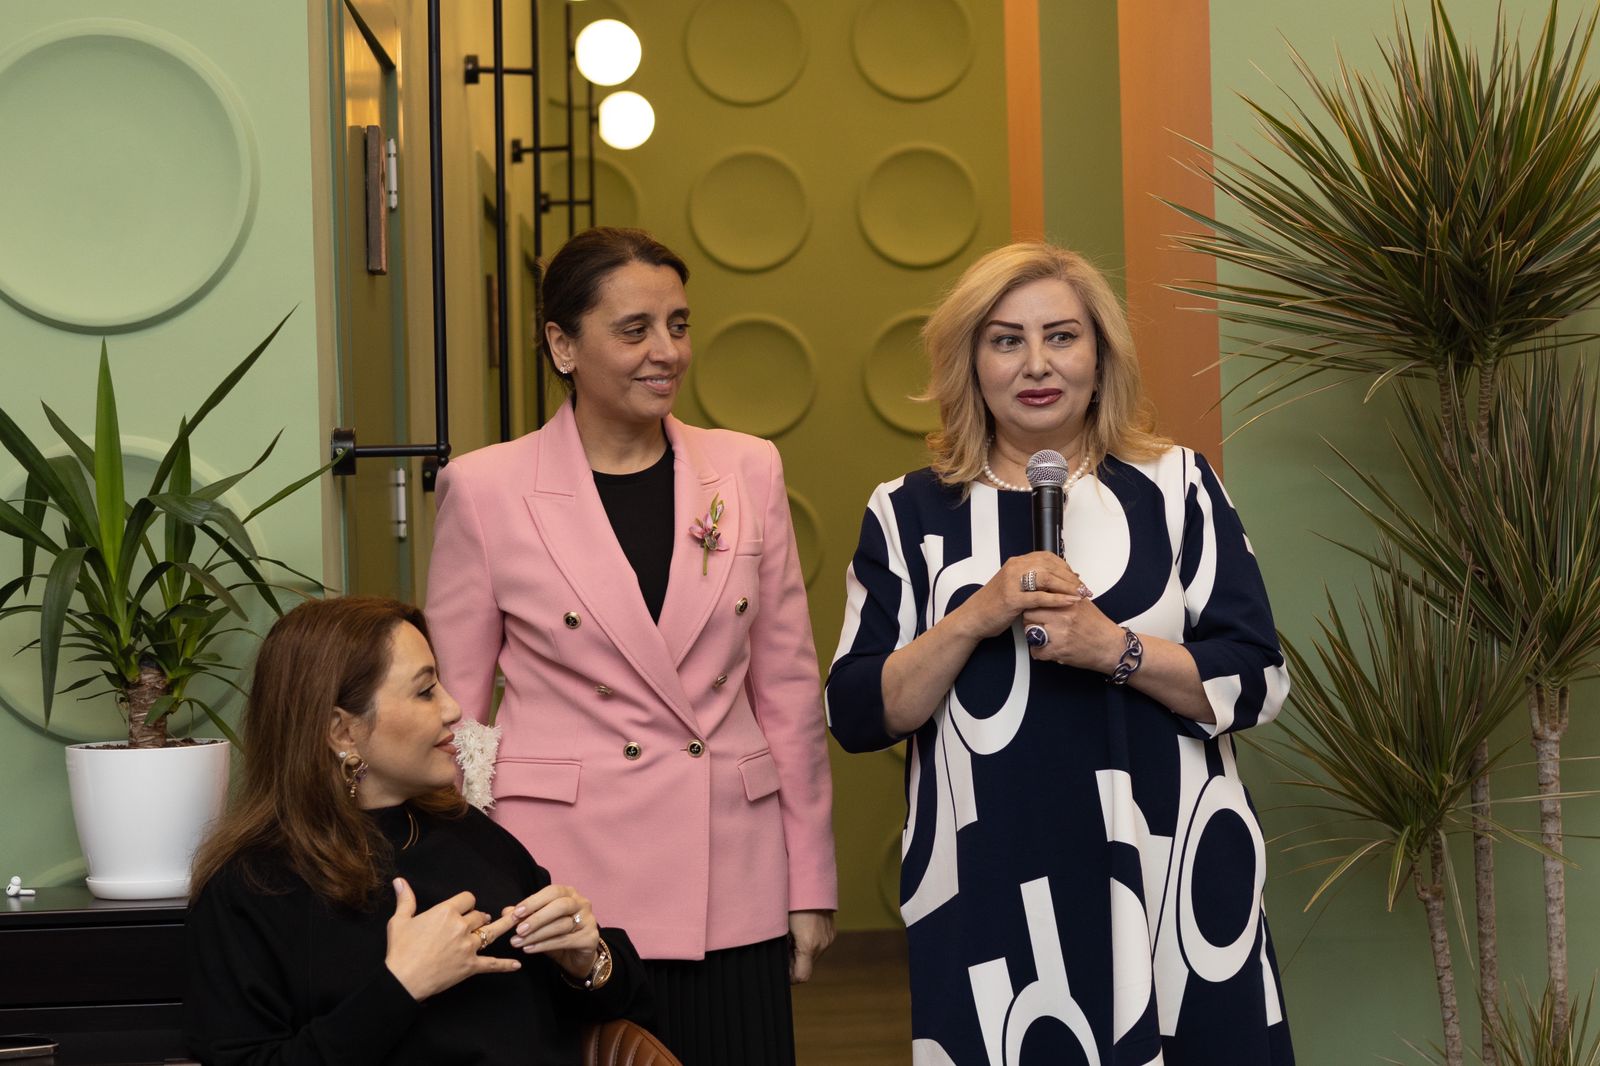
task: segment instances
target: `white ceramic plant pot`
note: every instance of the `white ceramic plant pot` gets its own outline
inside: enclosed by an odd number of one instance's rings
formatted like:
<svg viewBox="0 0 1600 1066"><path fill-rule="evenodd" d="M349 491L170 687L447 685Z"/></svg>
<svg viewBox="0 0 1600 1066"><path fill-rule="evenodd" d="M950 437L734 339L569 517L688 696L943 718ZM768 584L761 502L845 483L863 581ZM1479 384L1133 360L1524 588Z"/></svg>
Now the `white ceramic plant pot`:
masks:
<svg viewBox="0 0 1600 1066"><path fill-rule="evenodd" d="M195 744L154 749L134 749L97 744L70 745L66 750L68 778L75 822L87 865L87 886L96 897L107 899L147 899L179 897L188 893L191 861L205 833L222 812L227 793L230 746L225 740L202 740Z"/></svg>

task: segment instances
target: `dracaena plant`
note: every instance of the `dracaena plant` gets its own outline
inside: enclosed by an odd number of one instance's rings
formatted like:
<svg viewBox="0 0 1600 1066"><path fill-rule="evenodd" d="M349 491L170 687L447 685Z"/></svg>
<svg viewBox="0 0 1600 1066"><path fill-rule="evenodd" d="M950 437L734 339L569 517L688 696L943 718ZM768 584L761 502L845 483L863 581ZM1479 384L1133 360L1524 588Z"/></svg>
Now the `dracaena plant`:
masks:
<svg viewBox="0 0 1600 1066"><path fill-rule="evenodd" d="M25 614L38 616L38 636L23 648L38 651L44 720L48 724L56 696L102 682L104 687L79 699L113 697L126 720L130 747L159 747L166 743L168 718L185 708L202 712L231 740L238 740L212 704L194 692L193 683L210 676L236 688L230 674L237 668L218 651L221 638L248 626L248 604L256 598L281 614L279 592L296 591L268 580L267 571L277 568L317 585L314 580L258 553L247 531L248 522L322 474L321 469L291 482L242 517L225 504L222 496L267 460L278 441L276 435L250 468L197 488L191 471L190 442L194 431L258 360L287 321L287 316L231 371L192 415L183 418L146 491L128 501L116 399L106 346L101 345L92 446L45 403L44 413L67 453L49 457L0 407L0 443L21 466L26 478L21 498L0 501L0 531L21 541L21 574L0 585L0 619ZM60 661L67 652L96 671L57 691Z"/></svg>
<svg viewBox="0 0 1600 1066"><path fill-rule="evenodd" d="M1475 51L1459 39L1441 0L1434 0L1427 35L1419 41L1406 17L1399 18L1394 39L1380 43L1384 72L1375 78L1340 61L1335 76L1321 79L1297 53L1294 57L1313 104L1290 104L1286 116L1251 98L1244 99L1278 158L1233 160L1213 152L1214 166L1204 174L1244 218L1235 225L1169 202L1206 231L1178 236L1179 245L1242 269L1239 279L1188 285L1179 290L1216 301L1219 316L1259 331L1261 339L1241 352L1262 364L1235 386L1260 385L1259 400L1330 375L1367 380L1371 391L1398 377L1422 377L1438 382L1445 417L1484 418L1497 365L1600 296L1600 86L1584 74L1596 19L1593 13L1563 41L1553 0L1539 34L1526 50L1500 15L1489 47ZM1455 391L1479 372L1477 411L1462 411Z"/></svg>
<svg viewBox="0 0 1600 1066"><path fill-rule="evenodd" d="M1386 870L1390 908L1408 883L1424 906L1441 1013L1446 1065L1462 1066L1463 1044L1447 917L1448 887L1455 882L1448 864L1447 837L1473 830L1471 791L1477 754L1506 716L1520 705L1529 657L1526 649L1501 645L1472 623L1463 603L1469 591L1434 587L1402 571L1392 547L1380 552L1370 603L1359 606L1359 624L1351 626L1330 598L1313 657L1285 639L1284 649L1296 685L1289 698L1295 714L1279 721L1284 740L1261 747L1292 774L1290 782L1313 796L1306 805L1323 817L1298 832L1307 838L1293 847L1321 849L1323 856L1306 865L1332 867L1312 896L1308 908L1344 874L1365 863L1381 862ZM1537 846L1496 824L1496 833Z"/></svg>
<svg viewBox="0 0 1600 1066"><path fill-rule="evenodd" d="M1471 582L1473 616L1496 640L1529 648L1531 655L1526 681L1531 740L1535 751L1540 804L1550 1014L1558 1039L1569 1019L1565 871L1563 857L1561 746L1568 722L1572 683L1600 672L1600 392L1582 362L1565 372L1548 351L1500 380L1485 442L1476 440L1463 429L1442 427L1410 397L1401 405L1412 446L1401 450L1410 485L1428 505L1420 513L1368 474L1351 467L1373 498L1349 495L1422 572L1445 584Z"/></svg>
<svg viewBox="0 0 1600 1066"><path fill-rule="evenodd" d="M1508 999L1499 1012L1500 1023L1493 1034L1502 1066L1600 1066L1600 1035L1592 1032L1590 1024L1593 999L1593 986L1582 1006L1574 1002L1564 1017L1559 1014L1554 991L1548 987L1536 1001L1523 985L1515 1002Z"/></svg>
<svg viewBox="0 0 1600 1066"><path fill-rule="evenodd" d="M1232 276L1180 286L1178 290L1213 301L1216 313L1251 333L1237 354L1256 362L1230 389L1251 391L1250 404L1294 399L1318 385L1363 380L1368 396L1396 380L1418 379L1437 389L1443 465L1458 468L1467 452L1487 452L1501 365L1543 344L1552 331L1600 297L1600 85L1586 71L1598 13L1591 8L1568 34L1558 28L1558 1L1550 0L1543 23L1526 48L1500 10L1488 44L1473 48L1458 35L1442 0L1431 0L1425 33L1416 33L1402 9L1392 40L1380 41L1381 69L1372 75L1339 60L1332 77L1321 77L1296 54L1308 101L1275 108L1245 97L1270 151L1233 158L1215 152L1205 174L1237 220L1223 220L1171 203L1204 231L1181 235L1178 244L1237 268ZM1479 748L1473 768L1474 876L1483 1062L1495 1066L1499 1052L1491 1034L1500 1002L1488 748ZM1552 984L1564 984L1560 936L1565 919L1551 921ZM1563 987L1553 1013L1559 1030L1568 1015ZM1559 721L1566 711L1560 701L1546 716Z"/></svg>

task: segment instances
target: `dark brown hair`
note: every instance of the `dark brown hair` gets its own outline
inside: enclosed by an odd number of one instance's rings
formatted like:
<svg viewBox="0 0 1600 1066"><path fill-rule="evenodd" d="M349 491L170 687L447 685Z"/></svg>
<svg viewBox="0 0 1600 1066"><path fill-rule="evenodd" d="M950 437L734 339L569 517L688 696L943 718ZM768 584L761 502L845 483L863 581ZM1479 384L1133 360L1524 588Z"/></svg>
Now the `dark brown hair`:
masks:
<svg viewBox="0 0 1600 1066"><path fill-rule="evenodd" d="M417 607L383 597L351 596L306 602L277 620L259 650L240 737L249 756L230 807L196 855L190 893L196 899L206 883L234 858L266 852L285 864L319 896L350 907L361 907L381 882L380 861L387 859L387 843L348 795L338 760L329 747L329 727L335 707L356 715L371 714L374 697L390 668L395 627L408 622L428 638L425 618ZM458 814L465 805L453 787L412 800L426 810ZM242 872L260 887L266 887L247 861Z"/></svg>
<svg viewBox="0 0 1600 1066"><path fill-rule="evenodd" d="M540 344L554 369L555 364L544 335L544 323L554 323L569 337L579 337L582 317L597 304L601 285L612 272L632 262L673 269L685 284L689 278L689 270L683 259L643 229L601 226L580 232L565 243L548 264L542 282L543 319L539 327ZM557 368L556 372L571 388L572 379Z"/></svg>

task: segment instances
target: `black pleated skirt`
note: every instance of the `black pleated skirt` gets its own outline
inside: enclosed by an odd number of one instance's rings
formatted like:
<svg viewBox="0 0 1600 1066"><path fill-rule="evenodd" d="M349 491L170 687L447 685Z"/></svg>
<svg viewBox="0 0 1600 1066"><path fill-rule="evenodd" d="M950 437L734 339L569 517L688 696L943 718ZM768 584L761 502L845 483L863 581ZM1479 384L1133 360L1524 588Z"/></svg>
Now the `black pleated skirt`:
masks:
<svg viewBox="0 0 1600 1066"><path fill-rule="evenodd" d="M750 945L709 952L703 960L644 960L652 987L655 1033L686 1066L795 1066L793 1021L788 980L788 944L786 936Z"/></svg>

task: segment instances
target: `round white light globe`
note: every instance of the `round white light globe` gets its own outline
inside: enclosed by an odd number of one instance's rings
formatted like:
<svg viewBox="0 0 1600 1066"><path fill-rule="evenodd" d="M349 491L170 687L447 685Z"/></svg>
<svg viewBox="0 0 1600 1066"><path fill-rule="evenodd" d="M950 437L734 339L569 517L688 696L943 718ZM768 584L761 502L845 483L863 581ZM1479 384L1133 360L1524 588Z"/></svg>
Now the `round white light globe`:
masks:
<svg viewBox="0 0 1600 1066"><path fill-rule="evenodd" d="M601 101L598 107L599 136L607 145L624 151L635 148L647 141L654 129L655 117L652 106L642 95L631 91L621 91L610 94Z"/></svg>
<svg viewBox="0 0 1600 1066"><path fill-rule="evenodd" d="M615 19L601 19L587 25L577 36L574 44L576 65L580 73L589 81L600 86L617 85L631 77L638 69L642 56L642 47L638 35L627 24Z"/></svg>

